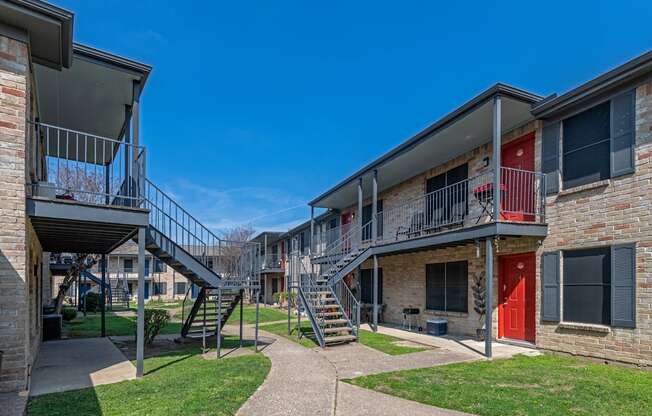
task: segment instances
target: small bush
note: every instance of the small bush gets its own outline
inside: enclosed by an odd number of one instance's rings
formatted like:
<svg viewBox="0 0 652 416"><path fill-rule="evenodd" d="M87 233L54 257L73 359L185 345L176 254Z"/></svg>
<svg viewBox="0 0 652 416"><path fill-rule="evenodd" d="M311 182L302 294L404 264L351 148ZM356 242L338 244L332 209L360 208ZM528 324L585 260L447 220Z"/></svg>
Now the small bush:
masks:
<svg viewBox="0 0 652 416"><path fill-rule="evenodd" d="M98 293L92 292L87 292L84 296L85 310L88 312L96 312L100 310L100 296Z"/></svg>
<svg viewBox="0 0 652 416"><path fill-rule="evenodd" d="M274 303L280 304L281 293L279 292L275 293L274 293L272 297Z"/></svg>
<svg viewBox="0 0 652 416"><path fill-rule="evenodd" d="M168 322L170 318L168 311L161 309L145 309L144 321L145 340L145 344L151 345L156 337Z"/></svg>
<svg viewBox="0 0 652 416"><path fill-rule="evenodd" d="M62 311L62 319L65 321L71 321L76 318L77 314L77 310L73 308L64 308Z"/></svg>
<svg viewBox="0 0 652 416"><path fill-rule="evenodd" d="M290 293L286 292L280 292L279 295L279 303L282 304L286 303L289 299L289 303L291 307L295 307L296 305L296 298L297 294L293 292Z"/></svg>

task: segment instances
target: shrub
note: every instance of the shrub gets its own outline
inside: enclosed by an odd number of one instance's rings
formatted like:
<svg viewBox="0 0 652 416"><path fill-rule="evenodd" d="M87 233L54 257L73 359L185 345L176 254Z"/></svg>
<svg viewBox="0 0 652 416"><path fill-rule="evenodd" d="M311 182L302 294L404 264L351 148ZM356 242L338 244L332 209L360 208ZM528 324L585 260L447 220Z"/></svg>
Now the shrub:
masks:
<svg viewBox="0 0 652 416"><path fill-rule="evenodd" d="M85 310L88 312L95 312L99 310L100 308L100 296L98 293L92 292L87 292L84 296Z"/></svg>
<svg viewBox="0 0 652 416"><path fill-rule="evenodd" d="M63 309L62 310L62 319L65 321L70 321L76 318L77 314L77 310L73 308L65 308Z"/></svg>
<svg viewBox="0 0 652 416"><path fill-rule="evenodd" d="M155 338L160 332L162 329L168 322L170 318L168 311L161 309L145 309L144 320L145 344L151 345Z"/></svg>
<svg viewBox="0 0 652 416"><path fill-rule="evenodd" d="M279 292L275 293L274 293L272 297L274 303L280 304L281 293Z"/></svg>
<svg viewBox="0 0 652 416"><path fill-rule="evenodd" d="M279 303L282 304L286 303L289 299L289 302L291 307L295 307L296 305L296 298L297 294L293 292L287 293L289 292L280 292L279 295Z"/></svg>

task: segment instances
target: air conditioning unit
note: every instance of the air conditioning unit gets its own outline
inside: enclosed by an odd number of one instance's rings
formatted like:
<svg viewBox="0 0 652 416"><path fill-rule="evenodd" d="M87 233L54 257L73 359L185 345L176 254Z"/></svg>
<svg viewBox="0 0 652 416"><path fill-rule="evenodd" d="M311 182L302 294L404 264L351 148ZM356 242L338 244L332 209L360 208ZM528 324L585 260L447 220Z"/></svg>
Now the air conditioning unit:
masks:
<svg viewBox="0 0 652 416"><path fill-rule="evenodd" d="M427 333L434 336L441 336L447 334L447 319L441 318L434 318L427 320Z"/></svg>

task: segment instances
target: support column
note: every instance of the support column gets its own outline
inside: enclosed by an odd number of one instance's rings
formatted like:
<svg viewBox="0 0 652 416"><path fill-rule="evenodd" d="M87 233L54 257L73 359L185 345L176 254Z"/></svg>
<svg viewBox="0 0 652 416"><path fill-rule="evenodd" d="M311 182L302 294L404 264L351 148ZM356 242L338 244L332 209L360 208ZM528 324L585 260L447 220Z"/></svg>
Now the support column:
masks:
<svg viewBox="0 0 652 416"><path fill-rule="evenodd" d="M376 254L373 257L373 328L374 332L377 332L378 326L378 259Z"/></svg>
<svg viewBox="0 0 652 416"><path fill-rule="evenodd" d="M137 366L136 376L140 378L144 375L144 317L145 273L144 265L145 259L145 228L141 226L138 230L138 278L137 321Z"/></svg>
<svg viewBox="0 0 652 416"><path fill-rule="evenodd" d="M105 288L106 282L106 255L102 253L101 258L101 268L102 266L101 275L100 302L101 312L101 337L106 337L106 316L105 312L106 304L106 292Z"/></svg>
<svg viewBox="0 0 652 416"><path fill-rule="evenodd" d="M377 236L377 231L378 227L377 220L377 196L378 191L377 180L378 173L376 169L373 172L372 201L372 214L371 212L372 220L372 233L371 240L375 243Z"/></svg>
<svg viewBox="0 0 652 416"><path fill-rule="evenodd" d="M314 232L315 221L314 220L314 206L311 205L311 209L310 228L310 238L309 251L309 255L312 255L313 251L314 237L315 233Z"/></svg>
<svg viewBox="0 0 652 416"><path fill-rule="evenodd" d="M501 205L501 195L502 193L500 189L501 179L501 133L502 129L501 124L501 96L495 95L493 103L493 135L492 139L493 147L493 161L494 177L493 181L494 197L494 221L498 221L500 219Z"/></svg>
<svg viewBox="0 0 652 416"><path fill-rule="evenodd" d="M361 176L358 180L357 192L358 192L358 211L359 225L360 227L365 224L362 224L362 220L363 200L363 189L362 187L363 179Z"/></svg>
<svg viewBox="0 0 652 416"><path fill-rule="evenodd" d="M263 266L264 264L266 268L267 266L267 235L265 232L264 237L264 247L263 262ZM266 292L265 295L266 297Z"/></svg>
<svg viewBox="0 0 652 416"><path fill-rule="evenodd" d="M242 347L243 345L243 309L244 293L244 289L241 289L239 293L241 298L239 304L240 302L240 307L239 313L240 311L239 332L239 346Z"/></svg>
<svg viewBox="0 0 652 416"><path fill-rule="evenodd" d="M258 352L258 343L259 323L259 290L257 290L256 293L256 312L255 333L255 337L254 342L255 352Z"/></svg>
<svg viewBox="0 0 652 416"><path fill-rule="evenodd" d="M217 325L216 334L216 341L217 345L216 352L216 359L221 359L221 333L222 309L221 304L222 306L222 289L218 287L218 290L217 318L216 327Z"/></svg>
<svg viewBox="0 0 652 416"><path fill-rule="evenodd" d="M485 271L486 293L485 333L485 353L486 357L490 358L492 357L493 323L493 260L493 238L489 238L485 240L486 248L486 262Z"/></svg>

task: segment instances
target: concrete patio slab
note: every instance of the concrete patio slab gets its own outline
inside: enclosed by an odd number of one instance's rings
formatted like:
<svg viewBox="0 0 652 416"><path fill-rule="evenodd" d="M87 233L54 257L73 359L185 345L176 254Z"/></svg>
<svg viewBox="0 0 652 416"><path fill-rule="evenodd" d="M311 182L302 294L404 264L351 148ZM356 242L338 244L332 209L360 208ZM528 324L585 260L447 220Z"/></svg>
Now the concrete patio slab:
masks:
<svg viewBox="0 0 652 416"><path fill-rule="evenodd" d="M108 338L89 338L44 342L41 347L39 357L32 375L30 395L35 396L44 394L84 388L134 379L136 375L136 369L114 345Z"/></svg>
<svg viewBox="0 0 652 416"><path fill-rule="evenodd" d="M384 334L426 345L444 349L454 352L469 353L484 357L484 353L485 343L467 337L445 336L432 336L427 334L408 331L393 327L379 325L378 332ZM494 341L492 344L493 358L509 358L519 354L530 356L536 356L542 354L537 349L503 343ZM371 331L370 325L364 325L359 328L363 330Z"/></svg>

